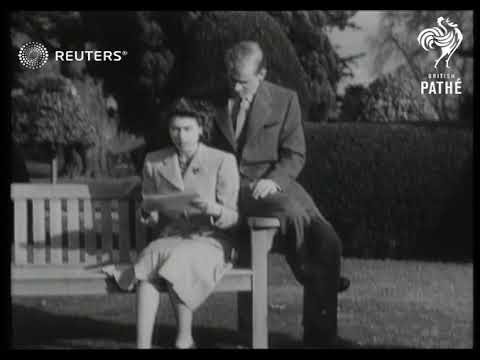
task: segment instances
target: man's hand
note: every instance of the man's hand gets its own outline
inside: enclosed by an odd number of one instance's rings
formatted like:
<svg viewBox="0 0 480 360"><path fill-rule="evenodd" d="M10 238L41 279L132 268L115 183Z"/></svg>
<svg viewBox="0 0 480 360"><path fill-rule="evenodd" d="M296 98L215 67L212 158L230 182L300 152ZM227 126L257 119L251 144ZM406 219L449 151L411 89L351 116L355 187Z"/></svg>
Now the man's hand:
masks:
<svg viewBox="0 0 480 360"><path fill-rule="evenodd" d="M260 199L272 194L276 193L279 189L279 187L273 180L267 179L261 179L255 183L254 186L252 195L254 199Z"/></svg>
<svg viewBox="0 0 480 360"><path fill-rule="evenodd" d="M221 206L215 202L212 202L201 198L197 198L191 202L192 205L197 208L204 214L216 217L220 216L221 212Z"/></svg>

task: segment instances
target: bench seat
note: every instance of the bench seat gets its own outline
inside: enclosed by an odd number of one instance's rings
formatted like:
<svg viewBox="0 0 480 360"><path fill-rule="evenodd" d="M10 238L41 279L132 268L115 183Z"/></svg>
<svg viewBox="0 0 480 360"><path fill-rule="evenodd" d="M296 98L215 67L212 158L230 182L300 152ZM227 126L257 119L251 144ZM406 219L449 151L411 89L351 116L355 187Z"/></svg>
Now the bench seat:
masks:
<svg viewBox="0 0 480 360"><path fill-rule="evenodd" d="M18 265L11 268L12 294L19 296L68 296L105 294L116 292L116 288L108 286L107 277L99 268L95 268L91 269L80 266L64 265ZM226 273L215 289L215 292L252 291L252 284L253 270L246 268L234 268ZM120 266L128 266L128 264L120 264Z"/></svg>

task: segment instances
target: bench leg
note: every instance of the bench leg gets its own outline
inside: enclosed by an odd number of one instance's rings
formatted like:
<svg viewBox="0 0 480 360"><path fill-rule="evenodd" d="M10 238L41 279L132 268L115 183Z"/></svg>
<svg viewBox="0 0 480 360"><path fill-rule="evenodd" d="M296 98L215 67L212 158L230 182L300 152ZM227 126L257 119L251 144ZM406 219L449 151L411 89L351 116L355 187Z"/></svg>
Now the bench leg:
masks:
<svg viewBox="0 0 480 360"><path fill-rule="evenodd" d="M276 229L262 229L260 230L252 230L252 267L253 271L252 302L252 348L268 348L268 259L268 253L271 247L273 239Z"/></svg>

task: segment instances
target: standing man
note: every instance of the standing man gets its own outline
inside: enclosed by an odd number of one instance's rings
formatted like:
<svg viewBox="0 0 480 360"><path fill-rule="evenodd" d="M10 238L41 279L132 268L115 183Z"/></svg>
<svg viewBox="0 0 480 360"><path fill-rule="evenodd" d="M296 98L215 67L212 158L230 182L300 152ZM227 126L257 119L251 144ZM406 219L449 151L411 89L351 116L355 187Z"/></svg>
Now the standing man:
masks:
<svg viewBox="0 0 480 360"><path fill-rule="evenodd" d="M311 347L334 346L337 336L337 291L348 289L349 281L343 277L340 281L340 259L342 250L341 241L332 226L322 215L311 198L296 180L304 165L306 148L299 101L295 92L264 80L267 71L265 57L258 43L251 41L241 41L226 51L225 58L229 82L229 99L216 118L216 127L212 133L212 146L234 153L238 160L241 177L240 202L239 206L243 216L270 216L279 218L281 224L280 235L272 248L284 254L296 278L304 287L303 321L304 331L304 344Z"/></svg>

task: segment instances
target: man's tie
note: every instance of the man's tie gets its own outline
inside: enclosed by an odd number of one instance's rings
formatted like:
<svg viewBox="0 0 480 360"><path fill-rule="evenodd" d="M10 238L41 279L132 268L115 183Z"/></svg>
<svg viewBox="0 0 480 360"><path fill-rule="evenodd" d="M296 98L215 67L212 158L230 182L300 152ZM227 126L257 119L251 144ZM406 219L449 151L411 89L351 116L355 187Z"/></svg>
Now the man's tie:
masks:
<svg viewBox="0 0 480 360"><path fill-rule="evenodd" d="M232 111L232 118L233 126L235 137L235 139L238 139L243 127L246 120L247 113L249 106L249 101L245 99L238 98L235 102Z"/></svg>

